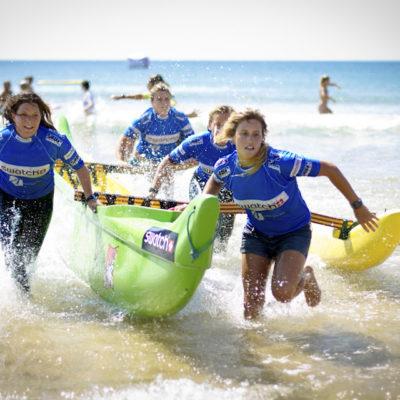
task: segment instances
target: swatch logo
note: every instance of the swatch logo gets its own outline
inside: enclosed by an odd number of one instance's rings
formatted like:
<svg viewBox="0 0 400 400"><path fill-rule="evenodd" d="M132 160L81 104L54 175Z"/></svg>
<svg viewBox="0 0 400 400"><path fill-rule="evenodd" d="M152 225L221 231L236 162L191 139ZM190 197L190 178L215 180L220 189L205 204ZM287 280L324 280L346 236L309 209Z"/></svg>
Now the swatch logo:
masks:
<svg viewBox="0 0 400 400"><path fill-rule="evenodd" d="M142 244L142 249L159 256L170 261L174 261L175 250L178 237L178 234L174 232L156 227L152 227L144 233Z"/></svg>

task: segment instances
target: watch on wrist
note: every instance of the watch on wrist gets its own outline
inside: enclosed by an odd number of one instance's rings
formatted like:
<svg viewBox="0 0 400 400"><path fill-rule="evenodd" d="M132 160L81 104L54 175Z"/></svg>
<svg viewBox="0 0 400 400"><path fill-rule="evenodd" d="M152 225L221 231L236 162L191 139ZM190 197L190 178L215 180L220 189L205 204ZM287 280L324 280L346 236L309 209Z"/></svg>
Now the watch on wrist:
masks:
<svg viewBox="0 0 400 400"><path fill-rule="evenodd" d="M357 200L351 203L351 205L354 210L358 209L362 207L363 203L361 199L357 199Z"/></svg>
<svg viewBox="0 0 400 400"><path fill-rule="evenodd" d="M155 187L150 187L149 191L154 193L157 194L158 193L158 189L154 188Z"/></svg>
<svg viewBox="0 0 400 400"><path fill-rule="evenodd" d="M85 200L86 202L87 203L92 200L95 199L97 199L97 196L94 194L89 195Z"/></svg>

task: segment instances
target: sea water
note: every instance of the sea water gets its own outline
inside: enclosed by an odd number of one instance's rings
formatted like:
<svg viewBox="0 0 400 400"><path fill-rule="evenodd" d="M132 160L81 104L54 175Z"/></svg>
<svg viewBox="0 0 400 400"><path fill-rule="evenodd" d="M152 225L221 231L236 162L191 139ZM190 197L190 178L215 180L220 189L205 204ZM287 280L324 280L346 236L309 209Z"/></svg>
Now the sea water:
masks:
<svg viewBox="0 0 400 400"><path fill-rule="evenodd" d="M18 292L0 260L0 399L230 399L400 399L400 248L381 265L364 272L344 272L328 268L314 256L309 256L322 290L322 302L314 310L307 307L302 294L288 305L274 301L268 285L265 308L257 322L246 322L242 316L241 259L239 249L244 216L238 216L227 252L214 254L213 261L193 299L181 312L163 320L143 320L128 316L100 298L65 267L71 250L68 245L72 222L56 192L53 220L32 276L32 295L27 297ZM76 146L87 157L100 162L115 162L115 145L118 138L131 121L149 107L148 101L110 100L112 94L145 93L147 77L159 72L171 86L179 109L187 112L197 109L199 116L190 120L196 133L206 130L209 111L218 104L228 104L239 110L250 107L259 109L267 118L269 143L273 146L337 164L369 209L379 213L400 207L400 62L221 62L153 61L148 69L128 69L125 62L0 61L0 81L11 80L13 91L18 92L18 82L26 75L34 75L34 89L53 107L53 116L65 115L69 122ZM299 178L299 185L311 211L343 218L355 218L348 203L326 178ZM82 110L82 92L79 85L41 85L38 80L72 80L89 79L96 104L96 115L85 117ZM337 101L328 103L334 114L321 116L317 111L319 77L327 73L341 88L329 87L329 94ZM188 184L192 171L178 172L175 189L175 198L186 200ZM149 182L127 177L132 194L146 195Z"/></svg>

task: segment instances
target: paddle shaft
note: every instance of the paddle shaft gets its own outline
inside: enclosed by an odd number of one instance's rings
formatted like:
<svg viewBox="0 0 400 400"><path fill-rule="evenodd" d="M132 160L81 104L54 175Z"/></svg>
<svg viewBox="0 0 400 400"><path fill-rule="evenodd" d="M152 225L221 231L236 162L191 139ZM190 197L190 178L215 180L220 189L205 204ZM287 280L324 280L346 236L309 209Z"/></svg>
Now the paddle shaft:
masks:
<svg viewBox="0 0 400 400"><path fill-rule="evenodd" d="M104 192L96 192L100 201L107 205L111 205L118 204L144 206L163 209L168 209L178 205L187 204L186 202L171 200L150 199L142 197L106 193ZM143 174L146 170L147 165L129 166L120 166L112 164L106 164L87 162L85 163L91 174L95 184L98 179L98 174L104 176L109 173L139 174ZM344 229L348 231L355 222L351 220L346 220L315 213L311 213L311 222L331 227L340 230ZM74 189L78 189L78 182L73 178L74 170L60 160L56 161L55 168L62 177L64 171L66 171ZM221 203L219 211L223 214L240 214L245 213L245 210L234 203ZM82 190L75 190L75 195L74 199L77 201L86 201Z"/></svg>
<svg viewBox="0 0 400 400"><path fill-rule="evenodd" d="M149 207L163 209L169 209L184 204L188 204L188 202L172 200L152 199L142 197L114 194L102 192L96 192L96 195L101 202L106 205L132 205ZM345 220L311 212L311 222L338 229L342 229L344 223L347 222L348 227L355 223L352 220L345 221ZM220 214L241 214L245 213L245 210L234 203L226 203L222 202L220 205ZM84 202L85 200L84 192L80 190L75 190L74 196L74 200Z"/></svg>

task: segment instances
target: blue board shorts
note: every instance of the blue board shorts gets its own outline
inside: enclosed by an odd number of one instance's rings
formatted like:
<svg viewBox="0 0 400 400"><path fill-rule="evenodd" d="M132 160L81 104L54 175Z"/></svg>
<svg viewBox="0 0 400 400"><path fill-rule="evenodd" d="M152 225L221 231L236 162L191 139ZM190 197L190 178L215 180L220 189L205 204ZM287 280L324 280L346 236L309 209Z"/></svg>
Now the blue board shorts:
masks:
<svg viewBox="0 0 400 400"><path fill-rule="evenodd" d="M241 253L250 253L259 255L270 259L274 259L281 253L286 250L296 250L302 253L306 258L310 246L312 233L310 223L292 232L281 235L266 235L247 223L242 233Z"/></svg>

